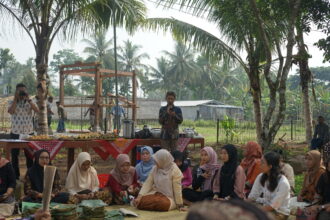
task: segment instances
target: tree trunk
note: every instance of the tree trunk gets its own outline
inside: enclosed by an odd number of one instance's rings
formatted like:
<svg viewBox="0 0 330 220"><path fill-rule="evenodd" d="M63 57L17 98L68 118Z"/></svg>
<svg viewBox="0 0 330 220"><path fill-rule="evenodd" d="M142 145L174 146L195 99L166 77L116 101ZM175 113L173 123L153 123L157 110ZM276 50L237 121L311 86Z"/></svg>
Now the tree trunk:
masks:
<svg viewBox="0 0 330 220"><path fill-rule="evenodd" d="M309 61L309 55L306 49L306 46L304 42L303 32L301 28L302 27L297 27L297 35L298 51L298 55L297 60L299 65L300 81L302 93L302 101L304 114L305 124L305 130L306 142L309 144L312 138L312 114L310 105L309 88L309 82L310 84L312 74L309 68L308 59Z"/></svg>
<svg viewBox="0 0 330 220"><path fill-rule="evenodd" d="M251 68L250 66L250 71L249 75L250 81L250 85L252 94L254 111L254 118L256 125L256 130L257 140L259 144L262 144L262 135L261 137L263 124L262 121L262 117L261 98L261 92L259 74L257 68L255 71L252 66Z"/></svg>
<svg viewBox="0 0 330 220"><path fill-rule="evenodd" d="M36 37L37 42L36 55L36 59L37 81L37 104L39 109L37 133L43 135L48 134L47 108L46 101L48 93L47 80L48 57L49 49L49 43L46 37L42 35Z"/></svg>

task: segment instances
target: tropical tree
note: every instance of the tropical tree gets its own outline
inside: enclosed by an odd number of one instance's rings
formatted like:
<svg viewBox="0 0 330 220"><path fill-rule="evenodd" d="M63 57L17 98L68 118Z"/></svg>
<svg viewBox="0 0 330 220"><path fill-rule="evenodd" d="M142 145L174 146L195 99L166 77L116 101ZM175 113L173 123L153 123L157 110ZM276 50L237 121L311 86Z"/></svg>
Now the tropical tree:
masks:
<svg viewBox="0 0 330 220"><path fill-rule="evenodd" d="M177 41L175 45L175 48L173 52L164 51L165 56L169 58L170 66L169 71L172 76L171 78L173 79L172 83L175 84L178 92L177 97L179 100L183 98L183 93L185 89L185 85L194 75L198 67L195 61L195 57L192 49L179 41Z"/></svg>
<svg viewBox="0 0 330 220"><path fill-rule="evenodd" d="M234 1L230 0L210 0L206 1L198 0L169 0L165 1L158 1L167 7L171 7L175 4L179 4L182 10L192 11L197 16L204 14L208 20L214 23L218 26L221 33L226 39L227 43L215 36L200 28L185 22L172 18L151 18L144 24L149 28L157 30L161 28L169 30L179 39L192 43L199 50L214 58L228 62L233 61L241 65L244 69L249 79L253 101L256 130L258 141L265 148L269 147L276 135L285 118L286 102L285 98L286 84L286 80L291 66L293 49L295 42L294 30L300 6L300 0L262 1L248 0L238 0ZM266 79L267 89L269 89L269 103L263 116L261 104L262 91L261 86L261 72ZM282 46L284 42L286 45L286 56L283 55ZM247 63L240 53L243 50L247 55ZM277 55L276 64L277 69L274 72L274 59Z"/></svg>
<svg viewBox="0 0 330 220"><path fill-rule="evenodd" d="M146 53L140 53L142 46L133 44L130 40L127 40L123 42L123 46L119 48L118 59L119 62L123 71L128 71L130 72L134 70L140 80L140 77L143 81L143 71L146 71L148 67L144 64L143 64L142 60L149 59L149 55ZM120 87L120 93L125 96L128 96L129 94L130 85L129 80L131 80L127 77L122 77L119 79Z"/></svg>
<svg viewBox="0 0 330 220"><path fill-rule="evenodd" d="M305 134L307 143L311 142L312 136L312 115L310 99L309 90L310 92L310 86L312 79L312 73L309 67L309 60L311 56L308 52L308 47L305 43L304 37L304 33L308 34L311 30L311 26L314 21L317 21L314 23L319 23L313 14L316 10L319 14L315 15L319 18L321 14L325 15L324 9L330 6L328 0L302 0L301 8L299 11L298 18L296 24L296 37L298 52L294 57L294 61L299 67L300 81L302 96L302 103L304 112L305 130Z"/></svg>
<svg viewBox="0 0 330 220"><path fill-rule="evenodd" d="M42 1L38 0L20 0L16 1L10 0L4 0L0 2L0 8L3 18L6 19L10 16L17 22L30 38L34 47L36 55L36 65L38 88L38 106L40 110L38 122L40 130L37 132L46 134L48 129L47 122L46 100L48 92L47 88L49 81L47 72L48 66L49 52L55 37L62 33L63 38L74 38L78 32L90 33L93 29L105 28L114 23L114 18L118 26L122 26L131 31L138 21L144 18L145 10L144 4L138 0L46 0Z"/></svg>
<svg viewBox="0 0 330 220"><path fill-rule="evenodd" d="M0 76L2 76L2 73L7 66L9 62L14 61L14 56L10 51L10 49L6 48L4 48L6 49L0 48Z"/></svg>
<svg viewBox="0 0 330 220"><path fill-rule="evenodd" d="M83 52L86 53L91 56L95 56L97 61L104 65L105 61L105 58L109 58L113 60L113 39L111 39L107 40L106 35L106 30L101 30L93 34L92 40L86 39L81 40L88 45L85 47Z"/></svg>
<svg viewBox="0 0 330 220"><path fill-rule="evenodd" d="M168 60L163 56L160 56L162 57L156 59L156 67L149 66L149 72L151 85L151 89L155 91L159 90L161 94L165 94L166 90L174 90L173 85L173 80L172 75L170 75L169 67L170 65Z"/></svg>

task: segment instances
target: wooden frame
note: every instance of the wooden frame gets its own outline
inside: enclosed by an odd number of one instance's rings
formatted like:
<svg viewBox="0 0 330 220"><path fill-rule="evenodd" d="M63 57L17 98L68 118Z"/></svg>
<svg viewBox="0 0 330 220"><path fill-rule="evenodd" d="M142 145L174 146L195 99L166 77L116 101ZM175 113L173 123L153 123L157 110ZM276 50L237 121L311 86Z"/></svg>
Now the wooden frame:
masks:
<svg viewBox="0 0 330 220"><path fill-rule="evenodd" d="M101 111L103 107L108 107L115 106L112 104L103 104L102 97L102 79L109 77L116 77L115 71L108 69L102 69L100 62L85 63L79 62L74 63L76 64L62 65L59 67L60 71L59 77L60 85L60 95L59 99L60 103L63 107L90 107L94 106L95 110L95 129L97 130L100 120ZM64 85L65 75L73 75L80 76L91 77L95 78L95 92L94 97L95 105L81 104L74 104L66 105L64 102ZM132 120L136 122L136 112L137 104L136 106L137 86L136 75L135 71L131 72L117 71L117 76L122 77L132 77L132 100L130 101L123 97L118 95L118 99L125 102L125 105L120 105L127 108L132 108ZM116 98L113 94L109 93L108 97L109 96Z"/></svg>

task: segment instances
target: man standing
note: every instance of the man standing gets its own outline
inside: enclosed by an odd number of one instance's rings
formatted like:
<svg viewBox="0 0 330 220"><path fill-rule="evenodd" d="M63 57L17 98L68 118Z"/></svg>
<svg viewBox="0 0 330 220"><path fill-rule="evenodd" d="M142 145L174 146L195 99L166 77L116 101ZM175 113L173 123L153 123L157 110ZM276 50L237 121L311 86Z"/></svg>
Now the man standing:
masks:
<svg viewBox="0 0 330 220"><path fill-rule="evenodd" d="M48 130L49 134L52 134L51 125L52 121L52 117L54 114L54 112L52 110L53 101L53 97L51 96L48 97L47 108L47 114L48 126Z"/></svg>
<svg viewBox="0 0 330 220"><path fill-rule="evenodd" d="M177 141L179 137L179 130L178 126L182 123L183 119L182 112L180 108L176 106L174 106L174 102L176 98L176 94L170 91L166 93L166 97L167 105L165 106L160 108L159 115L159 122L162 126L161 135L161 147L166 149L170 151L171 152L177 150Z"/></svg>
<svg viewBox="0 0 330 220"><path fill-rule="evenodd" d="M85 112L84 117L86 117L89 112L90 126L88 129L88 130L93 131L94 131L95 123L95 107L96 103L95 100L92 104L92 106L88 108L89 109Z"/></svg>
<svg viewBox="0 0 330 220"><path fill-rule="evenodd" d="M125 112L123 108L119 105L118 104L118 108L117 108L116 104L113 108L112 106L111 114L113 115L113 121L114 129L117 129L117 133L119 134L121 129L121 117L125 116ZM118 126L117 124L118 122Z"/></svg>
<svg viewBox="0 0 330 220"><path fill-rule="evenodd" d="M60 103L58 100L56 103L58 111L58 118L59 118L57 130L58 133L62 133L65 132L65 124L66 116L64 108Z"/></svg>
<svg viewBox="0 0 330 220"><path fill-rule="evenodd" d="M318 119L318 124L316 125L312 141L311 142L311 148L312 150L319 149L325 144L329 142L329 126L326 124L323 116L319 116Z"/></svg>
<svg viewBox="0 0 330 220"><path fill-rule="evenodd" d="M19 139L20 135L33 135L33 111L37 113L39 112L37 105L31 100L27 92L26 86L21 83L16 85L16 90L14 100L9 103L8 113L11 114L11 131L10 135L11 139ZM11 150L12 163L15 173L17 180L20 176L19 165L19 158L18 160L19 152L19 147ZM27 168L30 168L33 164L33 159L29 158L25 150L26 162Z"/></svg>

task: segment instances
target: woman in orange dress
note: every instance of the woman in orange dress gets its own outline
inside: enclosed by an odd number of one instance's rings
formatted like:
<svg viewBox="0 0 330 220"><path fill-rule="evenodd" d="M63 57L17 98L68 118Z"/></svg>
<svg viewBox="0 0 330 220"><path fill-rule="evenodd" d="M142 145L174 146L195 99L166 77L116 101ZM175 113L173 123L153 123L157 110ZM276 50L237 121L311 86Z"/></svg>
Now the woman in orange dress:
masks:
<svg viewBox="0 0 330 220"><path fill-rule="evenodd" d="M260 169L262 154L262 150L261 146L257 143L253 141L251 141L246 144L245 148L244 157L240 165L244 170L246 175L245 192L247 196L251 190L253 185L256 178L261 172L261 167Z"/></svg>

